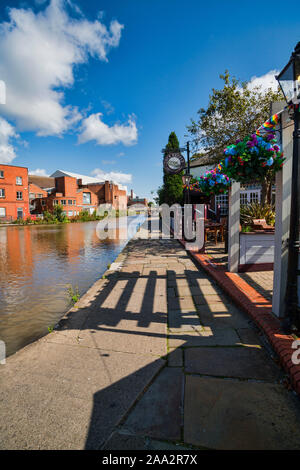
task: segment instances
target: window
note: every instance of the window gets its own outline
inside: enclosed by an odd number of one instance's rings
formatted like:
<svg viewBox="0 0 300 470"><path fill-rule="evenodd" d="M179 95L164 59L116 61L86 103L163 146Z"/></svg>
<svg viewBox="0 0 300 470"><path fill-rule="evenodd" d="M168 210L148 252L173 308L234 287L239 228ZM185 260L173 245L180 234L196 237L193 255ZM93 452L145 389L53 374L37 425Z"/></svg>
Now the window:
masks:
<svg viewBox="0 0 300 470"><path fill-rule="evenodd" d="M240 204L242 205L246 205L247 203L247 193L240 193Z"/></svg>
<svg viewBox="0 0 300 470"><path fill-rule="evenodd" d="M76 200L73 200L73 205L76 205Z"/></svg>
<svg viewBox="0 0 300 470"><path fill-rule="evenodd" d="M220 215L223 216L228 214L228 195L217 195L215 199L215 210L217 210L217 207L219 204L220 208Z"/></svg>
<svg viewBox="0 0 300 470"><path fill-rule="evenodd" d="M4 171L2 170L0 170L0 178L4 178Z"/></svg>
<svg viewBox="0 0 300 470"><path fill-rule="evenodd" d="M257 191L255 192L250 192L250 203L259 202L259 196Z"/></svg>
<svg viewBox="0 0 300 470"><path fill-rule="evenodd" d="M29 193L29 198L31 199L35 199L35 193Z"/></svg>
<svg viewBox="0 0 300 470"><path fill-rule="evenodd" d="M68 205L72 205L72 200L68 200Z"/></svg>
<svg viewBox="0 0 300 470"><path fill-rule="evenodd" d="M16 177L16 185L22 185L22 177Z"/></svg>
<svg viewBox="0 0 300 470"><path fill-rule="evenodd" d="M66 205L66 200L61 200L60 203L61 201L61 205Z"/></svg>
<svg viewBox="0 0 300 470"><path fill-rule="evenodd" d="M1 208L0 206L0 217L6 217L6 208Z"/></svg>
<svg viewBox="0 0 300 470"><path fill-rule="evenodd" d="M68 216L73 216L73 211L68 211Z"/></svg>
<svg viewBox="0 0 300 470"><path fill-rule="evenodd" d="M5 189L0 189L0 198L5 198Z"/></svg>
<svg viewBox="0 0 300 470"><path fill-rule="evenodd" d="M58 205L58 200L53 200L53 205Z"/></svg>
<svg viewBox="0 0 300 470"><path fill-rule="evenodd" d="M17 217L18 219L22 219L23 217L23 210L22 208L18 208L17 211Z"/></svg>
<svg viewBox="0 0 300 470"><path fill-rule="evenodd" d="M17 191L16 195L17 193L17 200L23 200L23 195L22 191Z"/></svg>
<svg viewBox="0 0 300 470"><path fill-rule="evenodd" d="M37 194L37 198L42 198L44 196L41 194Z"/></svg>
<svg viewBox="0 0 300 470"><path fill-rule="evenodd" d="M91 193L88 193L84 192L83 195L83 204L90 204L91 202Z"/></svg>
<svg viewBox="0 0 300 470"><path fill-rule="evenodd" d="M42 199L41 204L43 206L47 205L46 204L46 200Z"/></svg>

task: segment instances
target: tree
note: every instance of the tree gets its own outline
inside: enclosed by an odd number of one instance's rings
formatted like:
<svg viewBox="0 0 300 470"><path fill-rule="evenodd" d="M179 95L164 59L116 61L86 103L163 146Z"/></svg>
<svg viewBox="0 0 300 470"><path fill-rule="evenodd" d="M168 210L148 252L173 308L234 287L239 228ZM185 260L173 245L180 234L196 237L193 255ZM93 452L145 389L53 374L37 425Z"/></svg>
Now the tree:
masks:
<svg viewBox="0 0 300 470"><path fill-rule="evenodd" d="M166 203L169 205L173 205L175 203L181 204L183 199L182 173L173 175L168 173L164 172L163 181L163 185L159 188L157 192L158 194L159 204ZM168 143L166 146L166 151L179 151L179 142L175 132L171 132L169 136Z"/></svg>
<svg viewBox="0 0 300 470"><path fill-rule="evenodd" d="M230 73L226 70L224 74L220 76L224 83L223 89L218 90L213 88L212 93L209 97L209 102L207 108L200 108L198 112L199 117L197 121L191 119L191 125L187 126L188 131L192 136L195 147L200 149L201 154L211 158L211 163L218 163L223 157L224 148L229 145L234 144L237 139L242 139L256 130L269 118L270 112L270 106L272 102L283 100L282 94L279 90L275 92L270 88L265 92L261 86L249 87L249 83L238 80L234 77L230 77ZM271 192L270 189L271 181L266 180L263 184L262 192L263 196Z"/></svg>

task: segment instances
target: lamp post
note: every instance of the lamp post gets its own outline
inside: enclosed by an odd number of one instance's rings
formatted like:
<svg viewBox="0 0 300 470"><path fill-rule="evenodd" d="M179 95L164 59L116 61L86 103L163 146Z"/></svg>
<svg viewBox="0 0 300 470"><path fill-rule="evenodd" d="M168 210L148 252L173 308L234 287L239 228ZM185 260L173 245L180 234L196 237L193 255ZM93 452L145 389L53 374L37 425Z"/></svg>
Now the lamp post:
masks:
<svg viewBox="0 0 300 470"><path fill-rule="evenodd" d="M300 155L300 116L299 112L300 94L300 43L299 41L288 63L276 78L278 81L287 103L293 110L294 125L293 140L293 154L292 171L291 194L291 203L290 222L288 260L287 285L285 300L285 317L283 323L284 328L288 332L300 329L300 317L298 291L299 264L299 237L300 197L299 184L300 186L300 167L299 163Z"/></svg>
<svg viewBox="0 0 300 470"><path fill-rule="evenodd" d="M182 180L183 184L187 186L187 202L189 205L190 201L190 197L189 188L192 177L192 176L188 171L183 175L182 176Z"/></svg>

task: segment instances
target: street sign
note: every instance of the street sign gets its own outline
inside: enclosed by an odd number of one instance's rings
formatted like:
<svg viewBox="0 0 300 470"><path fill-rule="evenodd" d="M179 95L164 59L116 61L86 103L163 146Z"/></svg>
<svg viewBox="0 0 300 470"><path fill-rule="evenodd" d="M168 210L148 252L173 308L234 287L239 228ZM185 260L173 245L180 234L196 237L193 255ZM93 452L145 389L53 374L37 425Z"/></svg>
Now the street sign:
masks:
<svg viewBox="0 0 300 470"><path fill-rule="evenodd" d="M163 163L164 167L164 171L167 173L173 174L177 174L179 173L185 168L186 164L184 157L178 152L173 152L165 155Z"/></svg>

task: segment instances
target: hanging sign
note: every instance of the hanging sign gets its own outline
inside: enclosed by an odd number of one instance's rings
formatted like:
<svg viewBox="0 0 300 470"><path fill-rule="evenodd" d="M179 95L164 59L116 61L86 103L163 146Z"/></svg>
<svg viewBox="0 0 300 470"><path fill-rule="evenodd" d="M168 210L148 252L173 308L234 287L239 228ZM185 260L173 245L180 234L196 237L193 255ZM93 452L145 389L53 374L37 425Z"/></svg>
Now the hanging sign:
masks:
<svg viewBox="0 0 300 470"><path fill-rule="evenodd" d="M186 164L184 157L178 152L172 152L174 153L169 153L165 156L163 161L164 169L165 172L171 174L177 174L179 173L185 168Z"/></svg>

